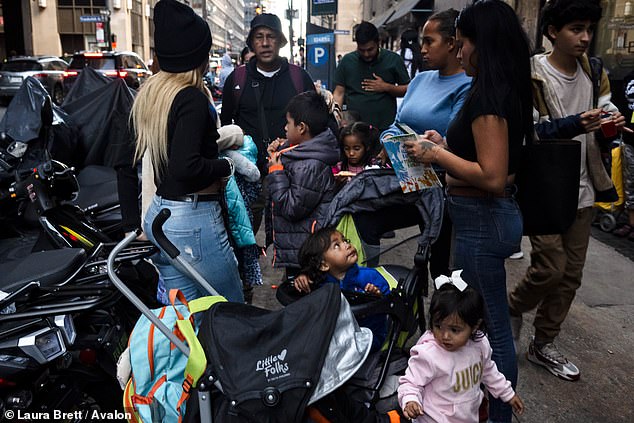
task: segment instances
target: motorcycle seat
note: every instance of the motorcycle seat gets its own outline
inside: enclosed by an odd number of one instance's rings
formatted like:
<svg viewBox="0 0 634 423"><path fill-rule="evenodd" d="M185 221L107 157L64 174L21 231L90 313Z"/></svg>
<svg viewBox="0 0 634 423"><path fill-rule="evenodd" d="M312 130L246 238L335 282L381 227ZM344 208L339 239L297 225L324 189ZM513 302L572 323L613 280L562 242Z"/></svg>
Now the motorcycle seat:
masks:
<svg viewBox="0 0 634 423"><path fill-rule="evenodd" d="M109 167L94 165L87 166L78 173L77 178L80 188L75 204L84 210L88 211L97 212L101 210L108 209L119 204L117 180L117 174L115 169Z"/></svg>
<svg viewBox="0 0 634 423"><path fill-rule="evenodd" d="M42 286L50 286L63 283L75 273L86 261L86 254L83 249L75 248L66 248L68 249L51 250L33 253L23 258L7 261L0 264L0 290L10 293L33 281L39 281Z"/></svg>

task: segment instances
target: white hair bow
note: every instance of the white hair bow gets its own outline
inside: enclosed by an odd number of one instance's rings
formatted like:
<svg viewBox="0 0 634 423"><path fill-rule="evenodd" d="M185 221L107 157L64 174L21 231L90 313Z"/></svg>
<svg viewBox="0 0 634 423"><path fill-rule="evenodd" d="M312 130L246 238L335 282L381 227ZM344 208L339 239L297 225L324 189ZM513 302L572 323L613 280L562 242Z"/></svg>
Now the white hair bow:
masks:
<svg viewBox="0 0 634 423"><path fill-rule="evenodd" d="M436 289L438 289L442 286L447 283L451 284L457 288L461 292L465 290L469 285L461 278L462 269L453 271L451 277L445 276L446 275L441 275L434 280Z"/></svg>

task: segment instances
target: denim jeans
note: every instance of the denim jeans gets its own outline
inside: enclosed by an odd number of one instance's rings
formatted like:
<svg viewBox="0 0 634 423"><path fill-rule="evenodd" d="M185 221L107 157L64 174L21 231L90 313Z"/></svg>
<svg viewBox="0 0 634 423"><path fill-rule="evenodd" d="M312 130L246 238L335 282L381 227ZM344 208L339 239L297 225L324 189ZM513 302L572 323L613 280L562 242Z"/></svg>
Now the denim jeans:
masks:
<svg viewBox="0 0 634 423"><path fill-rule="evenodd" d="M493 351L492 356L499 370L515 387L517 382L517 361L512 338L508 309L504 261L510 255L519 250L523 230L521 214L514 198L478 198L449 195L447 201L450 216L454 226L454 235L452 243L452 269L463 269L462 278L481 293L485 304L485 321L489 339ZM512 411L510 406L497 399L491 398L489 405L489 421L494 422L503 422L510 423L512 419Z"/></svg>
<svg viewBox="0 0 634 423"><path fill-rule="evenodd" d="M163 199L159 196L154 196L145 216L144 230L149 240L156 244L151 228L152 223L161 209L168 208L171 212L171 216L163 226L163 230L168 239L178 248L182 257L190 264L223 296L229 301L243 302L242 285L235 256L230 244L223 221L221 207L217 201L196 202L172 201ZM157 267L165 285L166 290L177 289L181 290L187 299L191 300L208 294L176 264L172 265L168 257L163 251L152 257L152 261Z"/></svg>

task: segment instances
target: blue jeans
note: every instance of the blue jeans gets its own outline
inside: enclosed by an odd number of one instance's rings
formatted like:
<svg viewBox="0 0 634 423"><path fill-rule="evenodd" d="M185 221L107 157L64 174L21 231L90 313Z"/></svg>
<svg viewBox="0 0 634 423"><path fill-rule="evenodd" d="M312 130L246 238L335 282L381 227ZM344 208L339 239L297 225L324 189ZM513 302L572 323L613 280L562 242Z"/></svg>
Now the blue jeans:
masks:
<svg viewBox="0 0 634 423"><path fill-rule="evenodd" d="M190 264L223 296L229 301L243 302L242 286L235 257L224 226L220 204L216 201L196 202L172 201L163 199L159 196L155 196L147 211L144 223L144 231L150 241L156 243L150 228L160 209L167 208L171 211L171 216L163 226L164 234L178 249L182 257ZM205 291L176 264L172 265L168 257L163 251L152 257L152 261L157 266L168 293L170 289L180 289L189 301L210 294Z"/></svg>
<svg viewBox="0 0 634 423"><path fill-rule="evenodd" d="M452 242L452 269L463 269L463 279L481 293L485 304L485 321L491 346L493 351L492 356L499 370L515 387L517 382L517 362L512 337L508 309L504 261L510 255L519 250L523 230L521 214L515 200L511 198L477 198L448 195L447 202L450 216L454 226L454 236ZM497 399L491 398L489 405L489 420L493 422L512 422L512 411L510 406Z"/></svg>

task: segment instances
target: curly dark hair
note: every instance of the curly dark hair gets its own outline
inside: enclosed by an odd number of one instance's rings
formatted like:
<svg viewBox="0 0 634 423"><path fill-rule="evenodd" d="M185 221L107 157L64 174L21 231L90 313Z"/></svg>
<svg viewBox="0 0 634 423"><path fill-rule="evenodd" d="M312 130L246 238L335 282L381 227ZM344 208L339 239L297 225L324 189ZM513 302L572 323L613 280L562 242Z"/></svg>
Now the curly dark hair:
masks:
<svg viewBox="0 0 634 423"><path fill-rule="evenodd" d="M325 272L320 270L324 254L329 248L331 241L331 235L337 231L336 227L332 226L328 226L320 229L313 233L305 240L300 248L298 255L298 260L300 267L300 274L304 274L315 283L319 283L325 278Z"/></svg>
<svg viewBox="0 0 634 423"><path fill-rule="evenodd" d="M540 17L540 27L543 35L547 37L552 42L553 40L548 33L549 26L554 26L559 32L565 25L574 21L584 21L588 20L596 24L601 19L602 13L602 9L599 0L549 0L542 9Z"/></svg>

